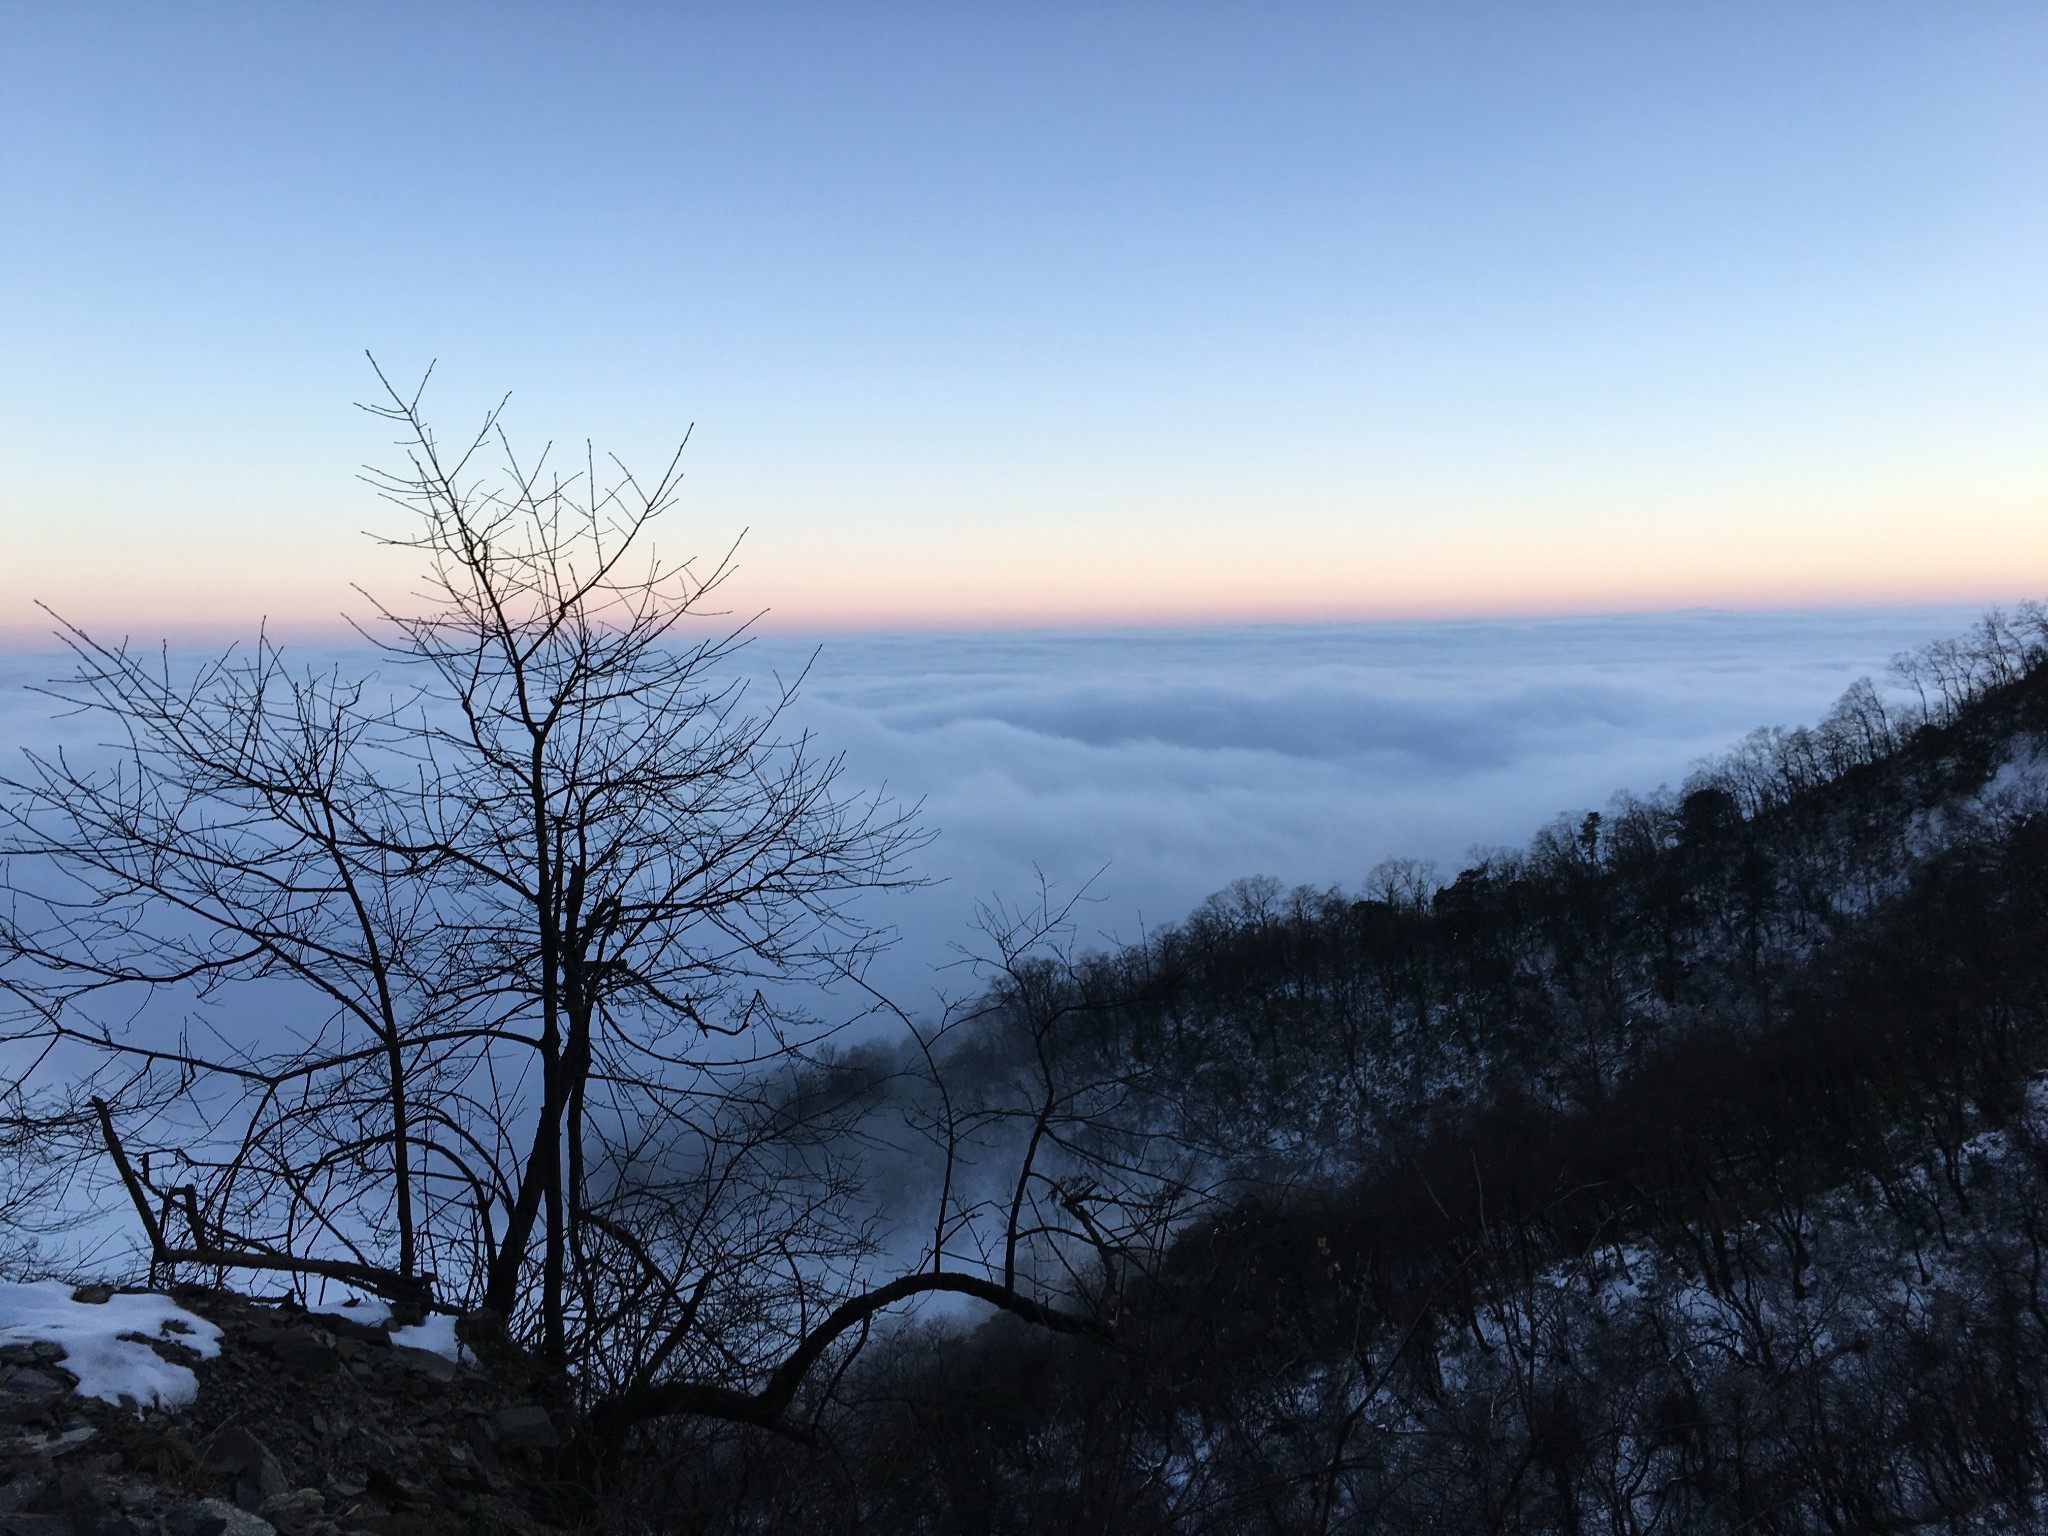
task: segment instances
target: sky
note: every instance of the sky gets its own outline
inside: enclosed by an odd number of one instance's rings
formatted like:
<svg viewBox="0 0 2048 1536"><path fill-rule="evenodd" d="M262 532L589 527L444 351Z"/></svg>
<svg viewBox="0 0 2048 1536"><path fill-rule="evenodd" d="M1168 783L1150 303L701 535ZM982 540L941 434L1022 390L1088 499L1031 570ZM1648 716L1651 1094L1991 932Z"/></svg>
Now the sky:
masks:
<svg viewBox="0 0 2048 1536"><path fill-rule="evenodd" d="M36 644L38 599L93 627L193 636L332 629L353 580L388 591L404 577L360 532L391 525L355 472L392 459L387 430L350 407L375 389L365 351L408 380L440 360L427 405L453 434L509 390L512 432L655 462L693 422L682 538L709 549L747 531L734 601L782 631L825 634L1977 603L2048 591L2048 8L2032 4L662 4L0 4L0 642Z"/></svg>

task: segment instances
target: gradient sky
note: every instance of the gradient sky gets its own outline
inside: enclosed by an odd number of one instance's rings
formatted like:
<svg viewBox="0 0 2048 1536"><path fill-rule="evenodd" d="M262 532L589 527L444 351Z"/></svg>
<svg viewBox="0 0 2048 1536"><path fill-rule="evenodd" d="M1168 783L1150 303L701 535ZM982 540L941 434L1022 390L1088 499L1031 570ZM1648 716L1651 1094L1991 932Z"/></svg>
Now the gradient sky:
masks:
<svg viewBox="0 0 2048 1536"><path fill-rule="evenodd" d="M441 360L430 402L453 431L508 388L521 438L584 438L643 463L693 421L686 542L707 546L750 527L738 601L793 629L1524 612L2009 598L2048 591L2048 6L2030 4L1364 5L470 5L0 5L0 635L41 631L28 601L136 631L320 626L347 603L345 580L402 587L405 571L359 536L380 518L354 467L386 456L384 432L349 406L370 391L365 347L401 374Z"/></svg>

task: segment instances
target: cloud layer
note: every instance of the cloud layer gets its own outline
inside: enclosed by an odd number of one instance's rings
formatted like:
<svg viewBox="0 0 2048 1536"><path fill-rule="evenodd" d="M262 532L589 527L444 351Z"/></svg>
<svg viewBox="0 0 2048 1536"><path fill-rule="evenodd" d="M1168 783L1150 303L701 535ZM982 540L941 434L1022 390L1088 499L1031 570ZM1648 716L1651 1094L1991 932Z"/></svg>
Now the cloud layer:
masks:
<svg viewBox="0 0 2048 1536"><path fill-rule="evenodd" d="M1879 675L1896 651L1965 628L1977 610L1946 607L1794 613L1703 612L1606 618L834 638L822 643L796 713L828 749L846 751L848 781L921 801L938 835L921 857L932 887L874 903L903 938L878 975L906 1001L925 996L980 899L1029 900L1041 873L1064 895L1093 879L1083 939L1121 938L1169 920L1239 876L1265 873L1289 884L1355 886L1383 857L1422 857L1453 873L1473 847L1521 843L1556 813L1602 807L1616 790L1676 786L1696 763L1758 725L1814 720L1858 675ZM78 733L22 687L62 669L54 656L0 655L0 747L49 742ZM751 670L788 674L809 660L812 645L775 636L745 652Z"/></svg>
<svg viewBox="0 0 2048 1536"><path fill-rule="evenodd" d="M917 987L922 969L962 935L976 899L1028 897L1040 871L1066 893L1095 876L1085 930L1118 937L1178 916L1240 875L1269 874L1286 883L1354 886L1386 856L1426 857L1453 873L1475 846L1521 843L1556 813L1602 807L1616 790L1677 786L1695 764L1758 725L1814 720L1857 676L1880 675L1894 652L1967 626L1974 608L1768 613L1715 612L1589 619L1291 626L1172 631L836 638L823 644L799 711L825 742L847 750L850 776L922 801L939 835L923 857L938 886L885 904L905 939L888 970L893 984ZM802 663L803 648L778 638L755 646L752 665L785 670Z"/></svg>

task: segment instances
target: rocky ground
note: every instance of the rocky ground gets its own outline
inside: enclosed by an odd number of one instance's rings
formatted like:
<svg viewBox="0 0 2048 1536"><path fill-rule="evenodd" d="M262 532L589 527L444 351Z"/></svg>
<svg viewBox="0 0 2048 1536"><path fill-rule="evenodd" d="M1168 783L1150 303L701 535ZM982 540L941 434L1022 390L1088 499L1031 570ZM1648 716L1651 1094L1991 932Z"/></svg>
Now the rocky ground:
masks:
<svg viewBox="0 0 2048 1536"><path fill-rule="evenodd" d="M173 1293L180 1306L221 1328L220 1353L209 1360L174 1342L146 1340L158 1354L192 1368L199 1381L197 1401L175 1411L112 1404L78 1394L61 1343L17 1340L0 1346L0 1536L425 1536L476 1531L546 1536L587 1526L560 1433L566 1409L548 1390L548 1380L480 1318L460 1323L464 1361L393 1341L394 1321L371 1323L221 1292L183 1288ZM87 1287L75 1300L104 1302L108 1291Z"/></svg>

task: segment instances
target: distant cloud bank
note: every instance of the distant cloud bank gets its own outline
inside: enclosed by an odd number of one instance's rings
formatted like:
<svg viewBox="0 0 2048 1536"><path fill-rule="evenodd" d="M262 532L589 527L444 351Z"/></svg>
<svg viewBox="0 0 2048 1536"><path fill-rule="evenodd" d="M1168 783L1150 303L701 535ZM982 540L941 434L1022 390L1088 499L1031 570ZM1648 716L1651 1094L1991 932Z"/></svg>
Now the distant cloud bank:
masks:
<svg viewBox="0 0 2048 1536"><path fill-rule="evenodd" d="M1241 875L1354 888L1383 857L1424 857L1453 874L1474 846L1518 845L1558 812L1601 808L1615 791L1677 786L1693 766L1758 725L1812 722L1857 676L1881 674L1893 653L1968 626L1976 606L1791 613L1701 612L1592 619L1449 621L1170 630L842 637L824 640L797 710L827 750L845 750L849 780L922 802L939 835L922 857L935 886L876 904L903 936L880 976L908 998L930 990L931 969L964 936L977 899L1031 897L1040 872L1065 894L1094 877L1083 937L1126 937L1177 917ZM24 686L51 674L55 657L0 655L0 744L50 743L66 730ZM810 658L811 643L771 636L744 653L752 671L790 673Z"/></svg>
<svg viewBox="0 0 2048 1536"><path fill-rule="evenodd" d="M1857 676L1881 674L1893 653L1968 626L1975 606L1791 613L1707 612L1602 618L846 638L824 641L800 710L824 742L847 750L850 774L923 802L940 833L924 860L941 885L888 903L905 939L889 966L893 983L916 987L924 967L963 934L975 899L1028 896L1040 871L1065 892L1096 876L1084 930L1122 937L1173 918L1240 875L1354 888L1383 857L1429 858L1452 874L1475 846L1519 844L1559 812L1602 808L1615 791L1676 787L1694 765L1759 725L1814 721ZM780 638L757 643L751 664L763 669L800 666L805 648Z"/></svg>

